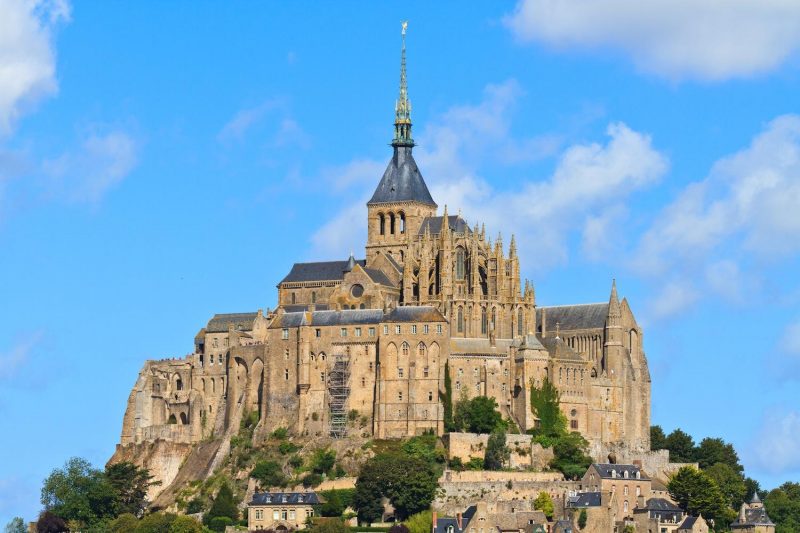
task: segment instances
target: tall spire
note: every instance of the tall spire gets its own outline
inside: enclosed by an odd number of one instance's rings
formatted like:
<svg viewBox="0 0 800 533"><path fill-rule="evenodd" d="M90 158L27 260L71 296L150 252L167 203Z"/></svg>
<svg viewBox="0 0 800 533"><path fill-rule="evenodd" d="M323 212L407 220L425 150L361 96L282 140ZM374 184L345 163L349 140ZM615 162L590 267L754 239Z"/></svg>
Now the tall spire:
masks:
<svg viewBox="0 0 800 533"><path fill-rule="evenodd" d="M413 147L414 143L411 132L411 104L408 98L407 90L406 69L406 61L405 38L408 22L404 20L401 27L402 42L400 82L399 93L395 108L396 115L394 126L394 137L391 144L395 147Z"/></svg>

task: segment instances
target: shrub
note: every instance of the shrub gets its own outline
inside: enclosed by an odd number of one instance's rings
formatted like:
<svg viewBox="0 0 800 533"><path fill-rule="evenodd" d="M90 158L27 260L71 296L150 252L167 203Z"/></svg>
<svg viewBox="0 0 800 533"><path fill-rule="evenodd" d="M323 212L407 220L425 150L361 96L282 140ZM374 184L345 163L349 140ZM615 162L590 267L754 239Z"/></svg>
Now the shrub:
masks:
<svg viewBox="0 0 800 533"><path fill-rule="evenodd" d="M276 429L271 433L271 438L275 439L276 440L282 440L286 439L288 435L288 430L284 427L280 427Z"/></svg>
<svg viewBox="0 0 800 533"><path fill-rule="evenodd" d="M203 501L198 497L196 497L190 501L187 506L186 511L187 514L193 514L200 513L204 511L205 505Z"/></svg>
<svg viewBox="0 0 800 533"><path fill-rule="evenodd" d="M586 527L588 515L586 509L581 509L581 511L578 518L578 528L582 530Z"/></svg>
<svg viewBox="0 0 800 533"><path fill-rule="evenodd" d="M288 460L289 465L296 469L300 468L303 464L303 460L300 456L296 455L294 455Z"/></svg>
<svg viewBox="0 0 800 533"><path fill-rule="evenodd" d="M348 412L348 420L352 422L356 421L358 419L359 413L356 409L353 409Z"/></svg>
<svg viewBox="0 0 800 533"><path fill-rule="evenodd" d="M279 464L277 462L269 460L262 460L264 461L259 461L251 472L250 476L258 481L262 487L284 486L286 482L286 479Z"/></svg>
<svg viewBox="0 0 800 533"><path fill-rule="evenodd" d="M279 446L279 452L283 455L287 455L296 452L299 448L298 446L288 441L282 441Z"/></svg>
<svg viewBox="0 0 800 533"><path fill-rule="evenodd" d="M464 465L462 460L460 457L456 456L457 457L452 457L448 462L448 466L452 469L456 471L463 471L464 469Z"/></svg>
<svg viewBox="0 0 800 533"><path fill-rule="evenodd" d="M233 525L234 521L228 517L214 517L209 523L209 528L213 531L220 532L224 532L227 526Z"/></svg>
<svg viewBox="0 0 800 533"><path fill-rule="evenodd" d="M311 469L313 473L320 474L328 473L334 467L336 456L336 451L325 449L319 449L313 454L311 461Z"/></svg>
<svg viewBox="0 0 800 533"><path fill-rule="evenodd" d="M319 474L313 472L308 474L302 479L302 483L305 488L309 488L314 487L322 483L322 476Z"/></svg>

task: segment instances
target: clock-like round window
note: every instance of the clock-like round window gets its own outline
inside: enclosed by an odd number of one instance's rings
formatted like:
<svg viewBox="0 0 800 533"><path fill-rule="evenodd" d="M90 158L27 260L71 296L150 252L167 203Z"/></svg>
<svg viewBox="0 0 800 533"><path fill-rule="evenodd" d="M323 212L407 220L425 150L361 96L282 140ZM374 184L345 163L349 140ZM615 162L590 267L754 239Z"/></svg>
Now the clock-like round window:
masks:
<svg viewBox="0 0 800 533"><path fill-rule="evenodd" d="M353 297L358 298L362 296L364 292L364 289L362 285L358 284L354 284L351 288L350 292Z"/></svg>
<svg viewBox="0 0 800 533"><path fill-rule="evenodd" d="M577 414L577 410L573 409L572 409L570 414L571 414L572 417L575 417Z"/></svg>

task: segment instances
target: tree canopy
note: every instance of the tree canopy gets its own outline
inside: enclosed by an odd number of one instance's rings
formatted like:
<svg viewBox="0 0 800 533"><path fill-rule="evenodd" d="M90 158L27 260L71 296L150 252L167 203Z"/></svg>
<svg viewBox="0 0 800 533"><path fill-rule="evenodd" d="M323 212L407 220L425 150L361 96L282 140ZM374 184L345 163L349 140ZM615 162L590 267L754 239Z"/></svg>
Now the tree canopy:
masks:
<svg viewBox="0 0 800 533"><path fill-rule="evenodd" d="M791 482L787 482L767 494L764 499L764 503L767 513L776 524L776 533L794 533L800 530L800 483Z"/></svg>
<svg viewBox="0 0 800 533"><path fill-rule="evenodd" d="M559 437L566 433L567 421L559 406L560 396L558 389L545 376L540 389L531 382L530 389L530 401L532 412L539 420L539 427L534 430L534 434L549 437Z"/></svg>
<svg viewBox="0 0 800 533"><path fill-rule="evenodd" d="M501 430L495 430L489 437L484 457L484 470L501 470L509 459L510 452L506 444L506 433Z"/></svg>
<svg viewBox="0 0 800 533"><path fill-rule="evenodd" d="M461 430L473 433L490 433L502 425L502 417L498 410L498 406L494 398L483 396L477 396L471 399L462 398L456 405L454 419L454 426L457 430Z"/></svg>
<svg viewBox="0 0 800 533"><path fill-rule="evenodd" d="M687 512L695 516L701 514L706 518L715 519L727 524L734 518L732 509L728 505L725 497L714 480L704 472L690 466L681 468L671 479L668 485L669 492L674 501Z"/></svg>

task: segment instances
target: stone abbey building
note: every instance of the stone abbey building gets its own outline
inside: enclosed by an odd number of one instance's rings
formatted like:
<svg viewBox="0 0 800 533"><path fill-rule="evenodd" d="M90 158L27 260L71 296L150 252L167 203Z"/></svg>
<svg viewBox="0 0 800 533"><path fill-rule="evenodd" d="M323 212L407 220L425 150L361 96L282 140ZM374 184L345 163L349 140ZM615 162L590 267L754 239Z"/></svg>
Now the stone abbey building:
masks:
<svg viewBox="0 0 800 533"><path fill-rule="evenodd" d="M533 284L520 278L520 263L514 237L506 248L501 237L491 240L484 227L439 209L415 163L403 44L399 95L396 105L392 156L367 206L365 258L295 264L278 285L278 302L275 311L214 315L195 337L193 353L185 358L146 362L131 393L123 425L121 446L159 441L189 444L236 433L243 413L258 412L257 438L263 438L279 426L298 434L340 437L353 432L379 438L397 438L432 430L443 433L443 408L440 397L448 367L455 397L483 395L495 398L504 417L512 419L523 431L537 424L529 402L529 386L548 378L560 389L563 411L572 430L581 432L595 447L622 444L633 450L649 450L650 378L642 341L642 333L626 300L620 300L613 283L607 303L537 307Z"/></svg>

